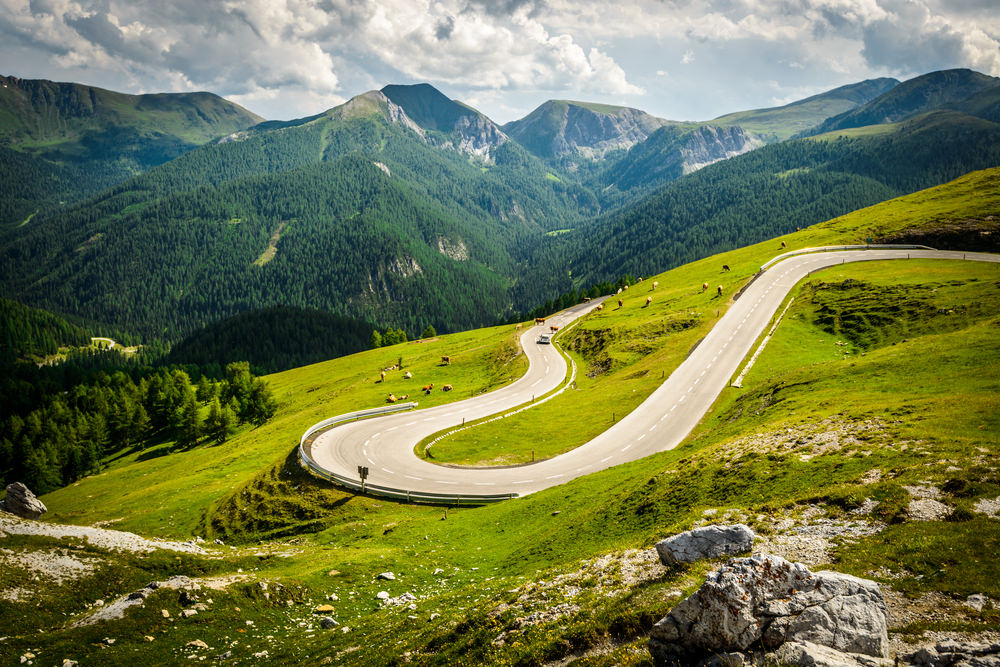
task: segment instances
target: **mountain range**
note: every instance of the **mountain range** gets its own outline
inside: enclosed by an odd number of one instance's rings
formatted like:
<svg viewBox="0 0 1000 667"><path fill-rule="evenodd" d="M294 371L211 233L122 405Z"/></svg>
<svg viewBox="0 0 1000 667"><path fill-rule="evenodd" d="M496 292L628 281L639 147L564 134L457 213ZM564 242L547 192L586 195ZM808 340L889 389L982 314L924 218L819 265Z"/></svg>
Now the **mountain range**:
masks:
<svg viewBox="0 0 1000 667"><path fill-rule="evenodd" d="M503 126L427 84L385 86L319 114L294 121L265 121L211 94L130 96L80 86L8 79L0 100L6 174L0 197L4 226L0 239L0 295L140 336L170 341L231 315L277 305L317 308L416 333L431 324L442 332L483 325L524 312L557 295L630 273L641 275L768 237L1000 163L1000 80L968 70L948 70L900 83L891 78L864 81L779 107L729 114L707 122L672 122L632 108L554 100ZM97 175L86 181L74 178L83 165Z"/></svg>

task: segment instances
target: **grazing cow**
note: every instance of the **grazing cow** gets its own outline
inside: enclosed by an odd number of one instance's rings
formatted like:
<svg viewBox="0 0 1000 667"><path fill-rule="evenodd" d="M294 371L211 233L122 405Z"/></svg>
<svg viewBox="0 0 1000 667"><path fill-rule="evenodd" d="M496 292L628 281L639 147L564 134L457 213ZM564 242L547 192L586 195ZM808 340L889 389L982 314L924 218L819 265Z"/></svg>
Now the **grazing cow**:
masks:
<svg viewBox="0 0 1000 667"><path fill-rule="evenodd" d="M387 403L393 403L397 402L398 399L394 395L390 393L386 400Z"/></svg>
<svg viewBox="0 0 1000 667"><path fill-rule="evenodd" d="M422 391L426 394L430 394L433 388L433 383L430 384L422 387Z"/></svg>
<svg viewBox="0 0 1000 667"><path fill-rule="evenodd" d="M411 372L410 371L406 371L404 374L404 379L411 379L413 376Z"/></svg>
<svg viewBox="0 0 1000 667"><path fill-rule="evenodd" d="M545 318L535 318L535 324L537 325L541 325L545 323Z"/></svg>
<svg viewBox="0 0 1000 667"><path fill-rule="evenodd" d="M622 290L622 288L619 288L616 293L617 294L621 294Z"/></svg>
<svg viewBox="0 0 1000 667"><path fill-rule="evenodd" d="M550 329L553 333L559 330L560 327L555 325L550 325Z"/></svg>
<svg viewBox="0 0 1000 667"><path fill-rule="evenodd" d="M453 388L451 384L447 384L442 387L442 390L446 392L447 392L452 390Z"/></svg>
<svg viewBox="0 0 1000 667"><path fill-rule="evenodd" d="M515 330L518 330L522 328L522 323L517 323L515 327Z"/></svg>
<svg viewBox="0 0 1000 667"><path fill-rule="evenodd" d="M659 284L658 281L654 281L651 286L651 291L656 289L657 288Z"/></svg>
<svg viewBox="0 0 1000 667"><path fill-rule="evenodd" d="M786 248L786 244L783 240L781 243L781 247L782 249Z"/></svg>
<svg viewBox="0 0 1000 667"><path fill-rule="evenodd" d="M708 288L708 284L706 281L702 286L702 293L704 293Z"/></svg>
<svg viewBox="0 0 1000 667"><path fill-rule="evenodd" d="M643 278L641 276L639 277L637 282L641 283L643 280Z"/></svg>
<svg viewBox="0 0 1000 667"><path fill-rule="evenodd" d="M604 304L602 303L596 306L595 310L599 311L603 310Z"/></svg>
<svg viewBox="0 0 1000 667"><path fill-rule="evenodd" d="M723 286L719 285L717 288L717 294L720 298L722 296L723 292Z"/></svg>
<svg viewBox="0 0 1000 667"><path fill-rule="evenodd" d="M623 307L623 301L624 300L620 299L618 301L618 307L621 308Z"/></svg>
<svg viewBox="0 0 1000 667"><path fill-rule="evenodd" d="M450 365L450 356L443 356L442 355L441 360L444 365Z"/></svg>
<svg viewBox="0 0 1000 667"><path fill-rule="evenodd" d="M628 286L627 284L623 286L623 290L625 290L627 291L628 287L629 288L629 284Z"/></svg>
<svg viewBox="0 0 1000 667"><path fill-rule="evenodd" d="M380 381L380 382L384 382L386 377L386 372L383 370L380 375L381 376Z"/></svg>
<svg viewBox="0 0 1000 667"><path fill-rule="evenodd" d="M729 265L725 265L724 263L723 268L722 266L724 272L729 272L730 270L730 269Z"/></svg>
<svg viewBox="0 0 1000 667"><path fill-rule="evenodd" d="M405 394L400 397L400 400L408 400L408 394Z"/></svg>
<svg viewBox="0 0 1000 667"><path fill-rule="evenodd" d="M650 296L648 296L646 302L646 306L648 306L650 305L652 301L652 297Z"/></svg>

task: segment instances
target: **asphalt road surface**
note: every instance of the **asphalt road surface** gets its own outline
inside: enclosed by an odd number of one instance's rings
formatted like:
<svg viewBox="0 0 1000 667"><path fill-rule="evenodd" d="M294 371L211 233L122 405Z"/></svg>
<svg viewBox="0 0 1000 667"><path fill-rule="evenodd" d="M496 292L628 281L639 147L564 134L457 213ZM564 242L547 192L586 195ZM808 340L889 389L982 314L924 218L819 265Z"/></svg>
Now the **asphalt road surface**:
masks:
<svg viewBox="0 0 1000 667"><path fill-rule="evenodd" d="M552 459L518 467L464 469L442 466L418 458L413 451L415 444L430 434L521 405L557 387L566 376L566 361L551 345L537 344L534 340L552 324L563 326L594 309L597 301L581 304L549 318L544 325L528 327L520 340L531 364L525 376L510 385L482 396L438 407L395 414L341 425L318 436L311 449L315 462L325 469L354 479L359 464L369 467L368 483L406 491L469 495L511 493L522 495L544 489L590 473L676 447L698 423L730 381L790 289L812 271L847 262L915 258L949 259L1000 262L1000 255L927 250L870 250L825 252L795 256L775 264L756 279L689 356L639 407L593 440Z"/></svg>

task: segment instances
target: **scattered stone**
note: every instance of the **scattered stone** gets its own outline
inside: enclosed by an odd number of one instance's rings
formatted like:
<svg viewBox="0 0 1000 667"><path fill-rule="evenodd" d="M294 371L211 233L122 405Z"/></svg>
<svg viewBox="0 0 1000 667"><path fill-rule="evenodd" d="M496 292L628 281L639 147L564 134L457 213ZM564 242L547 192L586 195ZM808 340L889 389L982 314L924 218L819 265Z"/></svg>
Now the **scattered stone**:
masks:
<svg viewBox="0 0 1000 667"><path fill-rule="evenodd" d="M261 651L254 654L253 657L258 658L265 658L269 655L267 650L263 650L265 651Z"/></svg>
<svg viewBox="0 0 1000 667"><path fill-rule="evenodd" d="M431 613L429 618L431 619L429 620L433 620L439 617L441 615L438 613Z"/></svg>
<svg viewBox="0 0 1000 667"><path fill-rule="evenodd" d="M148 643L155 641L154 637L149 635L145 635L147 636L144 636L144 641Z"/></svg>
<svg viewBox="0 0 1000 667"><path fill-rule="evenodd" d="M996 499L982 499L976 502L972 509L978 513L984 514L992 518L997 518L1000 514L1000 495Z"/></svg>
<svg viewBox="0 0 1000 667"><path fill-rule="evenodd" d="M229 650L219 655L219 659L222 660L227 660L231 658L232 656L232 652L233 651Z"/></svg>
<svg viewBox="0 0 1000 667"><path fill-rule="evenodd" d="M78 662L67 658L68 659L64 659L62 663L62 667L78 667Z"/></svg>
<svg viewBox="0 0 1000 667"><path fill-rule="evenodd" d="M915 498L910 501L907 508L907 514L910 519L918 521L940 521L946 519L952 512L952 508L945 504L937 500L930 498Z"/></svg>
<svg viewBox="0 0 1000 667"><path fill-rule="evenodd" d="M0 505L0 509L20 517L28 519L37 519L44 513L48 511L46 507L22 482L14 482L6 486L6 496Z"/></svg>
<svg viewBox="0 0 1000 667"><path fill-rule="evenodd" d="M35 654L28 652L20 656L20 663L23 664L32 661L36 657Z"/></svg>
<svg viewBox="0 0 1000 667"><path fill-rule="evenodd" d="M199 639L196 639L189 642L184 646L199 649L208 649L209 647L205 642Z"/></svg>
<svg viewBox="0 0 1000 667"><path fill-rule="evenodd" d="M701 527L664 539L655 545L661 561L666 567L682 563L689 563L702 559L719 557L725 555L733 555L749 551L752 547L756 536L750 528L742 523L729 526L714 525Z"/></svg>
<svg viewBox="0 0 1000 667"><path fill-rule="evenodd" d="M198 614L198 611L194 609L185 609L181 611L181 616L184 618L189 618L194 616Z"/></svg>
<svg viewBox="0 0 1000 667"><path fill-rule="evenodd" d="M758 643L766 649L776 649L786 642L809 642L847 653L857 653L880 658L888 653L886 605L876 582L828 571L813 573L804 566L773 556L756 556L733 559L710 575L700 589L672 609L652 630L649 649L657 663L696 662L715 654L741 652Z"/></svg>
<svg viewBox="0 0 1000 667"><path fill-rule="evenodd" d="M336 576L340 574L340 571L336 570L337 569L333 569L329 571L328 570L327 576Z"/></svg>
<svg viewBox="0 0 1000 667"><path fill-rule="evenodd" d="M974 594L967 597L964 603L966 606L978 612L980 612L989 605L989 598L982 594Z"/></svg>
<svg viewBox="0 0 1000 667"><path fill-rule="evenodd" d="M339 623L331 617L327 616L321 619L320 622L321 627L325 629L331 629L339 625Z"/></svg>
<svg viewBox="0 0 1000 667"><path fill-rule="evenodd" d="M116 641L116 639L114 638L105 637L102 641L103 645L109 646L113 645Z"/></svg>
<svg viewBox="0 0 1000 667"><path fill-rule="evenodd" d="M865 500L857 507L850 511L851 513L857 515L869 515L880 505L879 501L869 498L865 498Z"/></svg>
<svg viewBox="0 0 1000 667"><path fill-rule="evenodd" d="M99 607L104 605L105 601L102 599L98 599L94 601L93 605Z"/></svg>
<svg viewBox="0 0 1000 667"><path fill-rule="evenodd" d="M436 575L444 573L444 570L441 568L435 568L434 572L433 570L433 575Z"/></svg>
<svg viewBox="0 0 1000 667"><path fill-rule="evenodd" d="M387 580L395 580L396 578L393 572L383 572L378 575L376 579Z"/></svg>
<svg viewBox="0 0 1000 667"><path fill-rule="evenodd" d="M319 614L333 612L335 611L335 607L331 605L326 604L317 606L314 610L314 613Z"/></svg>
<svg viewBox="0 0 1000 667"><path fill-rule="evenodd" d="M170 618L170 614L169 610L165 609L161 609L161 614L163 618Z"/></svg>
<svg viewBox="0 0 1000 667"><path fill-rule="evenodd" d="M551 513L552 516L556 516L560 514L560 512L561 511L557 510Z"/></svg>
<svg viewBox="0 0 1000 667"><path fill-rule="evenodd" d="M339 600L339 598L336 593L331 593L326 596L326 599L331 601L335 601Z"/></svg>
<svg viewBox="0 0 1000 667"><path fill-rule="evenodd" d="M926 647L907 655L901 656L903 661L919 667L1000 667L1000 643L963 643L952 641L938 642L934 647Z"/></svg>
<svg viewBox="0 0 1000 667"><path fill-rule="evenodd" d="M386 591L380 591L376 594L376 598L380 600L387 600L390 598L390 594Z"/></svg>

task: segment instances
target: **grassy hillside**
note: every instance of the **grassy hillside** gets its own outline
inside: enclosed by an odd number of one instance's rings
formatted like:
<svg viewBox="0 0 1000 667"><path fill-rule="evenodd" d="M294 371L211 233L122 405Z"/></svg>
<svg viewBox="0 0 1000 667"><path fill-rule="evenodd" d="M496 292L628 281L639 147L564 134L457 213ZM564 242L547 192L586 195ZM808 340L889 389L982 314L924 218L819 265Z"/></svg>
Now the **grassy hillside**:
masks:
<svg viewBox="0 0 1000 667"><path fill-rule="evenodd" d="M404 385L394 376L384 389L370 383L400 353L419 381L445 381L457 372L484 387L491 366L497 378L511 375L508 327L371 352L270 376L281 404L274 422L217 447L119 465L45 497L54 519L81 522L105 521L151 534L219 536L247 547L215 547L209 557L133 558L86 547L77 554L108 560L104 576L46 590L62 613L77 614L91 601L169 574L246 576L225 590L201 593L212 602L191 619L181 619L177 592L160 591L122 620L78 630L63 629L64 617L44 609L32 613L33 622L51 629L42 643L24 613L34 601L5 603L0 614L12 636L0 649L15 658L28 649L114 664L147 660L187 662L187 655L230 656L246 662L369 664L537 664L572 657L587 665L650 664L643 646L651 624L698 584L710 564L668 571L635 549L703 520L746 521L762 535L762 549L879 580L887 589L914 597L890 596L894 642L914 641L926 630L1000 631L1000 614L963 608L959 601L972 592L1000 598L997 521L974 510L979 500L1000 496L1000 480L991 466L999 444L1000 278L994 265L925 261L849 264L813 274L797 288L784 322L740 390L727 389L695 434L678 448L501 505L451 512L350 496L307 476L293 459L294 442L304 426L330 414L379 402L382 391ZM983 172L785 237L790 248L945 226L958 219L995 230L999 171ZM656 320L697 310L693 286L729 265L728 294L778 251L777 240L715 257L656 277L676 307L658 311ZM614 364L632 373L676 341L666 336L646 352L642 316L627 308L586 320L589 331L619 330L622 338L605 349L614 362L603 382L627 383ZM912 494L929 487L952 512L950 520L916 520L909 511ZM13 538L4 545L42 552L60 543L42 538ZM331 631L318 630L314 609L325 602L342 626ZM377 603L379 591L415 597L397 606ZM440 353L451 353L452 367L436 366ZM14 572L0 579L4 591L14 585ZM396 573L392 582L375 578L384 570ZM281 542L256 546L258 538L280 538ZM184 647L197 638L212 648Z"/></svg>
<svg viewBox="0 0 1000 667"><path fill-rule="evenodd" d="M848 111L868 102L898 85L898 81L891 78L878 78L844 86L779 107L744 111L725 115L711 121L712 125L729 126L736 125L770 140L786 140L821 123L828 118Z"/></svg>

